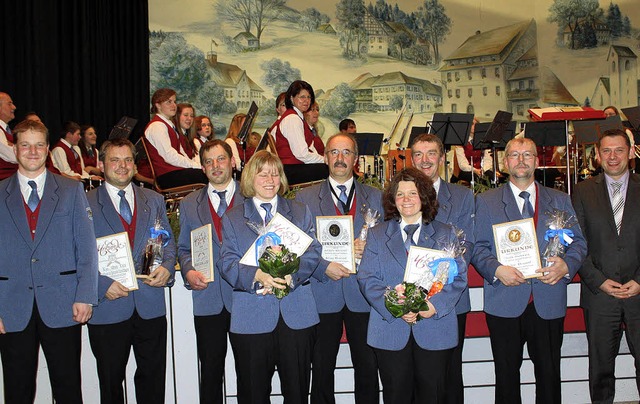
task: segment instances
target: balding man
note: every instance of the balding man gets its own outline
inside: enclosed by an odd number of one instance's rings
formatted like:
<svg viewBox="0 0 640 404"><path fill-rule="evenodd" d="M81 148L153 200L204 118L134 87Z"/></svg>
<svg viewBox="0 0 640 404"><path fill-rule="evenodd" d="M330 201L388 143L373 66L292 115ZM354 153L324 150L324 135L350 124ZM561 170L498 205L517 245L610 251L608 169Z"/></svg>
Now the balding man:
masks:
<svg viewBox="0 0 640 404"><path fill-rule="evenodd" d="M16 107L8 93L0 92L0 180L7 178L17 171L18 167L16 158L13 149L14 138L8 123L14 119Z"/></svg>

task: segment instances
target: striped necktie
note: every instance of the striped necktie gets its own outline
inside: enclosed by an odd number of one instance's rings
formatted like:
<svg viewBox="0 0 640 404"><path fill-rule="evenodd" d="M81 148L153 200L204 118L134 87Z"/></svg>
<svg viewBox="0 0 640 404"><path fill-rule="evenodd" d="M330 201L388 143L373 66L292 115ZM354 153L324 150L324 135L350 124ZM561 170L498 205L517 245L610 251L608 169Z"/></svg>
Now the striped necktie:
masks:
<svg viewBox="0 0 640 404"><path fill-rule="evenodd" d="M612 182L613 193L612 194L612 208L617 231L618 235L620 233L622 222L622 218L624 210L624 206L625 202L621 190L622 186L622 182Z"/></svg>

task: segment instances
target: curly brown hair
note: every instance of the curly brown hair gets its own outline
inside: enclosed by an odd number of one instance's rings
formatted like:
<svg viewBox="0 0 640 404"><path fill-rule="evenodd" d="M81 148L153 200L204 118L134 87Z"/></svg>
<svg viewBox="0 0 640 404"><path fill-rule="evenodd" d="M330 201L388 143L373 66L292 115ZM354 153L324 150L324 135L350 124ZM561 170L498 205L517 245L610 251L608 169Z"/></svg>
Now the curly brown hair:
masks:
<svg viewBox="0 0 640 404"><path fill-rule="evenodd" d="M409 181L415 183L421 202L421 206L422 220L423 224L427 224L434 220L437 214L439 205L438 206L437 195L430 178L425 175L422 171L414 167L410 167L401 171L394 176L385 189L383 196L383 203L385 220L396 219L400 219L401 217L395 202L395 196L398 189L399 182L404 181Z"/></svg>

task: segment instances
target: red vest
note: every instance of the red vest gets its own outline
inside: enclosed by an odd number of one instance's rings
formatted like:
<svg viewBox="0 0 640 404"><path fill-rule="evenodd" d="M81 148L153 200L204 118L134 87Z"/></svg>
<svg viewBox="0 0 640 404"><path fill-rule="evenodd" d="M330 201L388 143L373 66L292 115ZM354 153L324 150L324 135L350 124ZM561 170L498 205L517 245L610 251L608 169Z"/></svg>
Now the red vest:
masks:
<svg viewBox="0 0 640 404"><path fill-rule="evenodd" d="M39 212L41 204L42 203L38 203L38 205L35 211L31 212L26 202L23 199L23 203L28 221L28 223L32 240L35 238L35 233L39 216Z"/></svg>
<svg viewBox="0 0 640 404"><path fill-rule="evenodd" d="M554 166L556 165L553 160L553 156L555 147L551 146L546 146L543 153L543 146L537 146L538 162L538 166Z"/></svg>
<svg viewBox="0 0 640 404"><path fill-rule="evenodd" d="M481 150L474 150L473 145L469 142L468 142L463 146L466 158L469 163L471 162L471 157L473 157L473 167L477 169L481 169L481 162L483 151Z"/></svg>
<svg viewBox="0 0 640 404"><path fill-rule="evenodd" d="M119 217L124 228L127 233L130 245L132 250L134 249L134 244L136 228L137 212L137 203L134 207L132 214L131 224L127 224L127 223L118 212L118 217Z"/></svg>
<svg viewBox="0 0 640 404"><path fill-rule="evenodd" d="M93 146L93 156L90 156L88 151L86 148L82 147L81 146L81 150L82 156L85 166L88 166L97 167L98 153L97 149Z"/></svg>
<svg viewBox="0 0 640 404"><path fill-rule="evenodd" d="M76 156L71 148L61 141L59 141L55 147L60 147L64 150L68 164L72 171L77 174L82 175L82 165L80 156Z"/></svg>
<svg viewBox="0 0 640 404"><path fill-rule="evenodd" d="M324 155L325 147L324 143L323 142L320 137L316 134L314 134L313 139L313 144L316 150L320 155Z"/></svg>
<svg viewBox="0 0 640 404"><path fill-rule="evenodd" d="M183 169L183 168L174 166L167 163L154 146L146 139L146 143L148 158L153 166L156 177L160 176L167 173ZM180 141L176 132L171 125L170 125L157 115L155 115L151 120L145 129L146 130L153 122L160 122L166 126L167 130L167 135L169 138L171 146L180 154Z"/></svg>
<svg viewBox="0 0 640 404"><path fill-rule="evenodd" d="M291 150L288 140L284 136L281 131L280 124L277 124L275 140L277 153L283 164L305 164L296 158ZM304 136L306 144L310 147L313 142L314 136L307 124L303 120ZM280 122L289 115L295 115L297 118L302 120L297 114L294 109L287 109L281 118Z"/></svg>
<svg viewBox="0 0 640 404"><path fill-rule="evenodd" d="M18 170L18 164L8 162L4 160L0 159L0 180L6 179L13 174ZM6 138L10 146L14 143L14 136L8 133L0 126L0 132L2 132Z"/></svg>
<svg viewBox="0 0 640 404"><path fill-rule="evenodd" d="M222 225L220 216L217 213L213 207L212 203L211 205L211 201L209 198L209 206L215 230L219 241L222 242ZM227 208L227 211L232 208L235 200L235 196L234 196L231 201Z"/></svg>

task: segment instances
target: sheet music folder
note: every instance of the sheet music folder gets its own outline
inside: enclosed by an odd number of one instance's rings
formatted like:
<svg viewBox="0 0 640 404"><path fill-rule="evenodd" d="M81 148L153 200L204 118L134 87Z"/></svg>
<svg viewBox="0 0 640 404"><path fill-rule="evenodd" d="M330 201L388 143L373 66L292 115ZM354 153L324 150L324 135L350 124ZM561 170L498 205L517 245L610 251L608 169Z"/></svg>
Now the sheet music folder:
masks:
<svg viewBox="0 0 640 404"><path fill-rule="evenodd" d="M620 116L611 116L603 120L599 120L577 121L573 122L574 131L578 144L592 144L597 142L597 141L605 131L612 129L624 129L622 123Z"/></svg>
<svg viewBox="0 0 640 404"><path fill-rule="evenodd" d="M525 137L532 139L537 146L562 146L566 145L566 125L565 121L545 121L541 122L528 122L525 126Z"/></svg>
<svg viewBox="0 0 640 404"><path fill-rule="evenodd" d="M128 139L133 129L138 121L137 119L125 116L123 116L120 120L112 129L107 139L112 140L118 138L123 138Z"/></svg>

